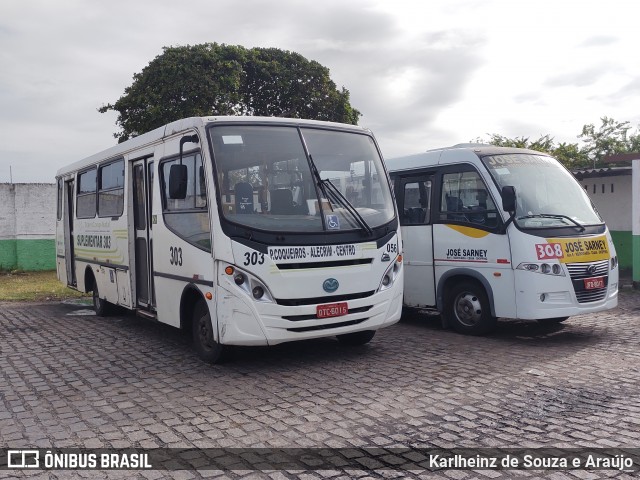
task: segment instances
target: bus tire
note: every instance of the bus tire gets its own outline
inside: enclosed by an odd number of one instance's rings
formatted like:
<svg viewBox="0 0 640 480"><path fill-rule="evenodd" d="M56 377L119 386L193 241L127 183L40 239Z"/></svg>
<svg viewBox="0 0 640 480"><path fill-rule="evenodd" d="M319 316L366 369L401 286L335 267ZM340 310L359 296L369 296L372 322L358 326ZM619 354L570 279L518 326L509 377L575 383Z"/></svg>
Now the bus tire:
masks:
<svg viewBox="0 0 640 480"><path fill-rule="evenodd" d="M93 305L95 312L97 316L104 317L109 315L111 311L111 304L105 300L100 297L98 286L96 281L94 279L92 290L92 297Z"/></svg>
<svg viewBox="0 0 640 480"><path fill-rule="evenodd" d="M213 364L223 362L227 348L214 340L212 323L209 310L204 300L199 299L193 309L192 328L192 336L195 349L198 355L203 361Z"/></svg>
<svg viewBox="0 0 640 480"><path fill-rule="evenodd" d="M371 341L374 336L376 332L373 330L367 330L363 331L346 334L338 335L337 334L337 338L340 343L344 345L354 346L358 346L366 344Z"/></svg>
<svg viewBox="0 0 640 480"><path fill-rule="evenodd" d="M565 321L570 317L567 316L565 317L559 317L543 319L538 319L537 322L542 325L552 325L561 323Z"/></svg>
<svg viewBox="0 0 640 480"><path fill-rule="evenodd" d="M481 335L489 332L495 328L498 320L491 313L490 307L485 290L477 283L468 281L464 281L455 285L449 290L445 301L444 312L448 322L458 333L470 335Z"/></svg>

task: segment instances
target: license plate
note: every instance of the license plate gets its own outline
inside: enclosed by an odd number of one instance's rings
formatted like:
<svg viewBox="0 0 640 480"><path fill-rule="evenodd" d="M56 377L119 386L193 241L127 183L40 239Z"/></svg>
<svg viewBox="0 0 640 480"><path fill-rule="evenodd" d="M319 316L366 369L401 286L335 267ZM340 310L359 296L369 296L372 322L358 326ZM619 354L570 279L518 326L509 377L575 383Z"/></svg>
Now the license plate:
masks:
<svg viewBox="0 0 640 480"><path fill-rule="evenodd" d="M584 279L584 285L586 290L599 289L604 288L605 284L604 277L598 277L594 278Z"/></svg>
<svg viewBox="0 0 640 480"><path fill-rule="evenodd" d="M324 318L342 316L348 314L348 302L341 302L339 303L328 304L322 305L318 305L316 313L317 318Z"/></svg>

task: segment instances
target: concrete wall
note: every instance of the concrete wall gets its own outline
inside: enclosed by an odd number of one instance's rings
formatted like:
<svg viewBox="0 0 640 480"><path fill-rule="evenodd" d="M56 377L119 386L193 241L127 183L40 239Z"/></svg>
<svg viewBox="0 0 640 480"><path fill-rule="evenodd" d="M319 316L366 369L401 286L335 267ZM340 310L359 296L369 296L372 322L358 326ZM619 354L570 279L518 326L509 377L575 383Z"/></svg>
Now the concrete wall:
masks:
<svg viewBox="0 0 640 480"><path fill-rule="evenodd" d="M631 269L633 262L632 215L632 179L630 170L625 175L584 178L579 181L605 221L610 231L615 245L621 268Z"/></svg>
<svg viewBox="0 0 640 480"><path fill-rule="evenodd" d="M55 230L56 208L56 184L0 184L0 270L44 270L55 269Z"/></svg>
<svg viewBox="0 0 640 480"><path fill-rule="evenodd" d="M622 176L616 176L596 178L585 178L580 182L603 218L606 222L610 230L619 231L632 231L632 179L631 175L626 175Z"/></svg>

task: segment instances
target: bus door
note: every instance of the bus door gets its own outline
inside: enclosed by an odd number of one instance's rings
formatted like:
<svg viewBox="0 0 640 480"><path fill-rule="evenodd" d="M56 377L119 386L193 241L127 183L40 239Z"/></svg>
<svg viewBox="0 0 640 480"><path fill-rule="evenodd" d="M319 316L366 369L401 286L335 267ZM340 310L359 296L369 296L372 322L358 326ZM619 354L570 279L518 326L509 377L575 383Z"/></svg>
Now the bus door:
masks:
<svg viewBox="0 0 640 480"><path fill-rule="evenodd" d="M400 221L403 243L405 276L404 285L404 303L409 306L432 306L436 305L434 278L433 243L431 216L431 201L432 177L424 174L412 176L406 176L401 178L399 191L397 191L400 214Z"/></svg>
<svg viewBox="0 0 640 480"><path fill-rule="evenodd" d="M153 280L152 229L151 206L154 162L144 159L133 162L133 194L135 258L136 302L137 307L151 308L155 306L155 300Z"/></svg>
<svg viewBox="0 0 640 480"><path fill-rule="evenodd" d="M434 259L437 281L454 273L473 277L483 284L491 301L492 292L495 300L496 311L513 313L513 277L509 239L501 230L502 223L499 217L499 212L489 192L486 184L478 172L470 165L459 165L454 167L450 167L439 176L438 195L438 206L434 208Z"/></svg>
<svg viewBox="0 0 640 480"><path fill-rule="evenodd" d="M76 285L75 263L74 242L74 187L75 183L73 179L71 180L66 180L64 191L65 199L63 219L64 229L65 260L67 284L74 286Z"/></svg>

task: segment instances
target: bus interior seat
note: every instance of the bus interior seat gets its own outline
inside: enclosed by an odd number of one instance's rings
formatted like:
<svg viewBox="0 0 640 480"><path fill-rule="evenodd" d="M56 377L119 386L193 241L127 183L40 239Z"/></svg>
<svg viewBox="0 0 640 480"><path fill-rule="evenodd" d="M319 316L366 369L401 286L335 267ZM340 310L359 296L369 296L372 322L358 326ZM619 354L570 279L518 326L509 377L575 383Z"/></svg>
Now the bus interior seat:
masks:
<svg viewBox="0 0 640 480"><path fill-rule="evenodd" d="M453 220L464 221L466 218L463 212L463 202L459 197L455 196L447 195L446 198L446 206L448 214L446 218Z"/></svg>
<svg viewBox="0 0 640 480"><path fill-rule="evenodd" d="M448 195L446 196L447 210L451 212L455 212L462 211L463 209L463 205L462 201L459 197L455 196Z"/></svg>
<svg viewBox="0 0 640 480"><path fill-rule="evenodd" d="M249 214L254 213L253 194L253 187L250 183L244 182L239 182L235 184L235 212L238 214Z"/></svg>
<svg viewBox="0 0 640 480"><path fill-rule="evenodd" d="M471 211L467 215L470 222L478 224L485 224L487 220L486 215L487 215L486 211L486 207L484 208L481 206L470 207Z"/></svg>
<svg viewBox="0 0 640 480"><path fill-rule="evenodd" d="M277 189L270 191L271 203L271 207L270 212L273 214L279 214L288 215L296 213L295 207L293 201L293 195L291 190L287 189Z"/></svg>
<svg viewBox="0 0 640 480"><path fill-rule="evenodd" d="M420 224L424 223L426 216L426 209L418 207L413 207L405 210L405 218L408 224Z"/></svg>

